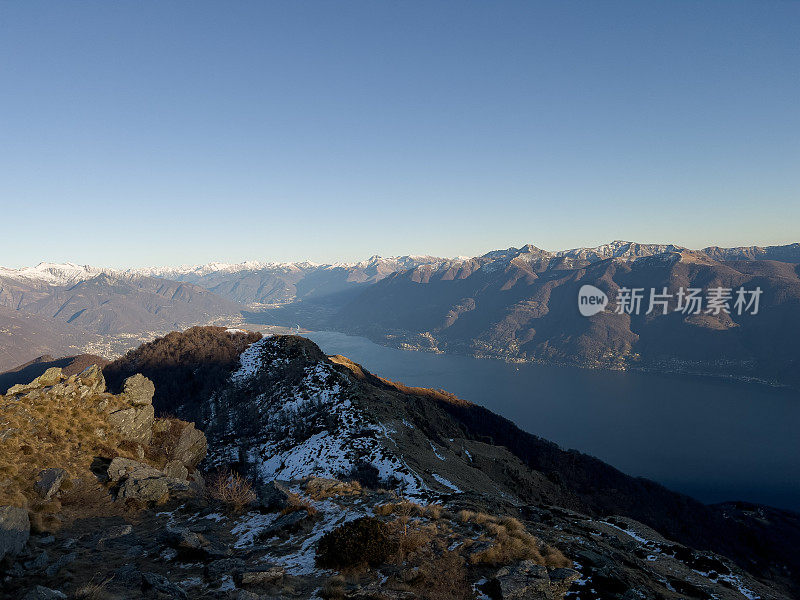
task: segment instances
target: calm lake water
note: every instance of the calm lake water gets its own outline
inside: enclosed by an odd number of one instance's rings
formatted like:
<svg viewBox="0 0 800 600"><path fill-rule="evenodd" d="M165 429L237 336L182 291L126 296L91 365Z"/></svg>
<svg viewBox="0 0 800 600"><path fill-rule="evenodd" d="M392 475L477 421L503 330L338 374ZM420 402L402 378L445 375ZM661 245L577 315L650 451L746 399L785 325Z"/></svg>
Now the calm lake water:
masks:
<svg viewBox="0 0 800 600"><path fill-rule="evenodd" d="M565 448L573 448L598 457L629 474L648 477L708 503L730 500L747 500L800 511L800 393L709 378L622 372L608 372L536 365L514 365L494 360L406 351L380 346L366 339L332 332L316 332L306 335L329 354L343 354L377 374L410 385L445 389L511 419L522 429L555 442Z"/></svg>

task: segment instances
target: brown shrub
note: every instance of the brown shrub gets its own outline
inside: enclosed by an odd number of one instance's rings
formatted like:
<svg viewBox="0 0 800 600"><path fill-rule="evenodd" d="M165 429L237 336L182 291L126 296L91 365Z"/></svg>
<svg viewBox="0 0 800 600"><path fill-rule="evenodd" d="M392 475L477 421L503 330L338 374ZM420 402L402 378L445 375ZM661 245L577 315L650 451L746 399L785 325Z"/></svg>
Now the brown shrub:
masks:
<svg viewBox="0 0 800 600"><path fill-rule="evenodd" d="M433 552L428 552L426 556L421 557L419 569L420 576L416 586L420 597L424 600L464 600L474 597L472 590L467 578L467 571L464 560L457 552L444 550L441 554L437 555Z"/></svg>
<svg viewBox="0 0 800 600"><path fill-rule="evenodd" d="M362 489L360 483L356 481L344 482L336 480L321 478L311 478L306 484L305 489L309 496L315 500L320 500L331 497L350 496L361 495Z"/></svg>
<svg viewBox="0 0 800 600"><path fill-rule="evenodd" d="M470 564L504 565L515 561L528 559L545 566L552 567L566 567L572 564L558 549L540 543L534 536L527 532L522 524L518 520L511 517L505 517L498 522L494 521L484 521L484 526L493 539L489 547L470 556Z"/></svg>
<svg viewBox="0 0 800 600"><path fill-rule="evenodd" d="M287 506L280 513L284 515L303 510L307 512L309 516L313 516L317 514L317 510L308 499L302 497L298 494L290 491L287 496Z"/></svg>
<svg viewBox="0 0 800 600"><path fill-rule="evenodd" d="M256 495L250 482L238 473L234 472L226 468L219 470L210 477L207 486L207 493L212 499L221 503L234 512L240 512L246 507L256 500Z"/></svg>

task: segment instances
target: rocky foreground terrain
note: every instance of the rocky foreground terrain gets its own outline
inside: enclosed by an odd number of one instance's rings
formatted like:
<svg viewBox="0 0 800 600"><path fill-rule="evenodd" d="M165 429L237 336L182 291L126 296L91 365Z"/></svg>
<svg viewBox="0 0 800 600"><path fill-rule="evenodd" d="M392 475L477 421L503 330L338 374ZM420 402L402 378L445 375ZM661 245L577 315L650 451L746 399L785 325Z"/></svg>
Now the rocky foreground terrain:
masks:
<svg viewBox="0 0 800 600"><path fill-rule="evenodd" d="M565 450L519 430L504 419L443 392L407 387L379 378L342 356L327 357L306 338L259 335L205 326L161 338L100 369L96 364L66 376L60 367L50 367L32 381L16 381L0 399L0 598L59 598L305 598L678 599L787 599L797 596L798 515L758 506L732 505L708 507L645 480L631 478L590 457Z"/></svg>

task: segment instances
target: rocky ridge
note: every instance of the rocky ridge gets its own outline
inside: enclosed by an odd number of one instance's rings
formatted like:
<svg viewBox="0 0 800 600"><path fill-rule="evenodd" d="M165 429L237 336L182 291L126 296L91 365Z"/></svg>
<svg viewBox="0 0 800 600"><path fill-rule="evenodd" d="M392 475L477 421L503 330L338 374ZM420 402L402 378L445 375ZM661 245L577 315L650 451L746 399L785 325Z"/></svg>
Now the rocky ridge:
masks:
<svg viewBox="0 0 800 600"><path fill-rule="evenodd" d="M53 368L29 384L14 385L0 400L6 437L0 442L0 479L7 493L0 504L0 540L5 556L0 564L1 598L214 598L227 599L289 598L564 599L790 598L785 580L765 576L758 580L726 556L708 549L699 550L623 513L634 511L618 498L633 493L629 478L592 462L594 495L578 488L573 471L544 469L541 461L562 451L530 435L523 440L540 457L538 466L499 431L500 418L441 392L406 387L383 380L342 356L326 357L311 341L292 336L262 338L211 328L206 334L244 350L225 378L214 377L212 387L198 385L170 406L196 414L203 433L185 421L152 417L165 400L147 375L159 362L157 341L140 356L133 352L122 365L142 371L130 374L109 365L118 394L107 392L104 376L96 367L66 378ZM60 454L50 445L59 412L80 425L78 443ZM681 498L652 484L638 489L635 501L652 503L641 519L652 521L667 500ZM676 514L702 530L699 516L715 517L683 499ZM617 512L598 495L606 485L614 488ZM176 373L179 382L204 376L198 369ZM572 470L578 470L589 459L571 455ZM9 456L28 456L15 473ZM209 341L195 333L190 338L207 347ZM763 511L761 520L777 518Z"/></svg>

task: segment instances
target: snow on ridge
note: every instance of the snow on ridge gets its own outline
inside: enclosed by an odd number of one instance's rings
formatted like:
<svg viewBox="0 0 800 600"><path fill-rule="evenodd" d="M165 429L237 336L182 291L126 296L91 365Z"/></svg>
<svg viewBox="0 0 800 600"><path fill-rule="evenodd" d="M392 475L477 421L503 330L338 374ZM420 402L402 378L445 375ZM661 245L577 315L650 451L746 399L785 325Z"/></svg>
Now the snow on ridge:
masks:
<svg viewBox="0 0 800 600"><path fill-rule="evenodd" d="M241 383L251 378L258 372L261 367L261 349L272 336L266 335L259 340L251 344L244 350L240 356L240 368L231 374L230 379L232 383Z"/></svg>
<svg viewBox="0 0 800 600"><path fill-rule="evenodd" d="M79 265L72 263L54 263L42 262L35 266L15 269L0 266L0 276L20 280L38 281L54 285L67 285L90 279L101 274L114 275L115 271L111 269L94 267L87 265Z"/></svg>
<svg viewBox="0 0 800 600"><path fill-rule="evenodd" d="M418 475L412 471L401 457L390 451L394 429L371 419L351 401L340 385L341 377L330 363L318 362L304 366L301 383L277 393L273 387L252 400L259 414L263 437L247 450L248 461L255 466L260 478L265 481L276 479L291 480L314 476L334 478L350 473L359 463L368 463L376 469L381 480L395 478L407 495L416 495L427 489ZM267 370L288 364L288 359L273 357L266 365L263 358L267 345L274 342L274 336L267 336L251 344L240 356L240 367L229 377L234 389ZM239 451L230 447L231 455Z"/></svg>

